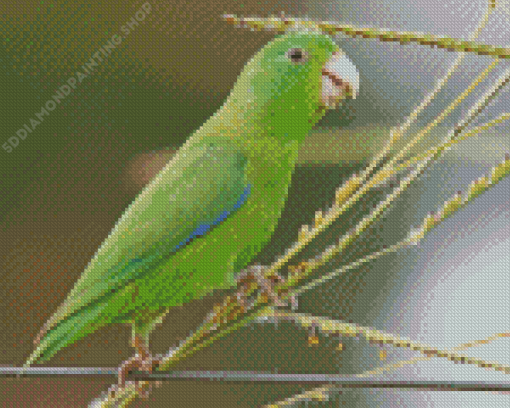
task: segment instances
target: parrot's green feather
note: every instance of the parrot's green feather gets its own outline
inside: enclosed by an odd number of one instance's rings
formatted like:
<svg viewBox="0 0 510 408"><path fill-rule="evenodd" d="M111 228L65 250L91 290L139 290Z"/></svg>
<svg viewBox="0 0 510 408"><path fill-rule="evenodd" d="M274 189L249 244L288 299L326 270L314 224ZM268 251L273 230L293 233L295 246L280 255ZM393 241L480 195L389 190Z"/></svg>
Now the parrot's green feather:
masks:
<svg viewBox="0 0 510 408"><path fill-rule="evenodd" d="M247 265L269 240L284 206L300 143L324 113L321 103L322 70L326 62L338 48L329 37L316 33L294 33L282 36L269 43L249 61L226 102L187 142L167 165L143 190L122 216L87 267L67 298L43 327L37 347L24 365L46 361L60 349L108 324L127 322L133 323L133 331L146 337L169 309L204 295L216 288L224 288L235 284L234 275ZM301 49L306 57L303 61L296 60L294 49Z"/></svg>
<svg viewBox="0 0 510 408"><path fill-rule="evenodd" d="M246 178L246 157L234 146L221 145L212 139L193 149L181 149L175 157L142 192L124 214L90 263L80 279L52 319L58 320L63 316L97 300L100 296L124 286L171 256L200 225L211 224L222 212L232 209L247 187Z"/></svg>
<svg viewBox="0 0 510 408"><path fill-rule="evenodd" d="M110 323L110 318L122 312L124 304L113 304L112 298L129 300L129 290L120 291L158 265L164 262L185 245L186 240L201 225L212 224L223 212L234 208L246 189L246 157L239 152L236 146L226 147L213 142L212 137L207 143L193 149L182 149L177 157L148 185L124 214L90 263L69 295L46 324L47 329L60 322L41 346L58 338L61 343L64 338L73 341L72 333L85 326L102 321L100 326ZM109 304L114 305L105 317L96 312ZM147 194L152 199L146 200Z"/></svg>

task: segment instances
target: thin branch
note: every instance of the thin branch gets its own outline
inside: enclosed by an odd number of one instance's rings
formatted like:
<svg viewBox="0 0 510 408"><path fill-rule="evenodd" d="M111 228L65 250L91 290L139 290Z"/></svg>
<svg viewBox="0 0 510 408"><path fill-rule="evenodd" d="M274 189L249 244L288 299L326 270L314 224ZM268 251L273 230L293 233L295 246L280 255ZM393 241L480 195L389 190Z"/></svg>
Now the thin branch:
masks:
<svg viewBox="0 0 510 408"><path fill-rule="evenodd" d="M263 30L281 33L292 31L321 31L326 34L333 36L340 33L350 37L361 37L365 39L378 39L384 42L398 42L402 45L413 43L458 52L472 53L480 55L485 55L503 59L510 59L510 48L495 46L472 41L468 41L444 36L439 36L417 32L405 32L386 30L370 27L361 27L335 22L330 22L314 21L309 19L289 18L279 18L275 17L269 18L245 18L227 14L222 17L229 23L241 28L248 28L254 31L259 31Z"/></svg>
<svg viewBox="0 0 510 408"><path fill-rule="evenodd" d="M397 126L393 129L391 133L393 138L397 139L408 130L412 123L414 123L419 114L424 110L437 95L444 86L446 85L453 74L458 69L466 54L462 53L457 56L456 59L442 78L436 82L436 86L434 88L413 111L406 119L403 125ZM494 2L491 0L490 4L475 30L470 34L469 39L470 41L477 39L483 29L487 24L494 9Z"/></svg>
<svg viewBox="0 0 510 408"><path fill-rule="evenodd" d="M500 371L506 374L510 374L510 366L493 362L488 362L484 360L463 355L450 350L442 350L388 333L382 331L352 323L346 323L342 321L319 316L315 316L303 313L287 312L280 312L271 307L267 307L265 312L260 319L266 318L291 321L303 327L308 328L314 327L321 330L321 332L327 335L339 335L351 337L362 337L374 344L387 345L394 347L407 348L428 356L444 358L457 363L475 365L479 367Z"/></svg>
<svg viewBox="0 0 510 408"><path fill-rule="evenodd" d="M395 156L387 163L383 167L374 177L372 182L375 181L379 184L397 171L394 166L394 163L398 162L405 154L436 126L444 120L488 75L491 71L497 67L500 60L496 59L445 109L443 110L437 118L423 129ZM427 160L427 157L431 158L435 153L444 151L445 148L453 143L465 129L499 93L503 87L508 83L510 73L510 69L505 72L491 89L482 96L470 110L465 119L458 123L443 143L434 149L429 151L424 160Z"/></svg>
<svg viewBox="0 0 510 408"><path fill-rule="evenodd" d="M478 126L468 132L464 132L468 125L472 123L482 112L502 91L504 87L510 83L510 68L506 70L495 82L491 88L482 96L478 100L471 108L464 119L460 121L448 135L443 142L434 148L430 149L424 153L416 156L410 159L403 164L396 166L392 165L404 156L405 152L416 143L428 132L444 118L446 112L451 110L466 97L491 69L497 64L498 60L495 60L468 88L447 108L446 108L436 120L419 133L404 149L388 163L383 168L380 172L385 179L410 166L419 161L436 155L447 150L453 145L474 135L482 131L501 123L510 118L510 113L503 113L497 118L483 125Z"/></svg>
<svg viewBox="0 0 510 408"><path fill-rule="evenodd" d="M508 113L503 113L496 118L482 125L480 125L467 132L461 134L461 136L457 138L444 143L436 148L430 149L423 153L411 158L404 163L397 166L393 169L396 172L406 169L413 165L422 160L429 155L433 154L439 148L447 149L454 145L468 138L479 134L488 129L504 122L510 119L510 112L506 112Z"/></svg>
<svg viewBox="0 0 510 408"><path fill-rule="evenodd" d="M384 365L373 370L369 370L361 374L357 374L356 377L367 377L375 375L379 375L385 373L390 372L396 369L401 368L405 365L411 365L416 363L419 361L427 361L432 359L432 356L425 356L421 357L417 357L407 360L401 360L394 363ZM488 344L498 339L510 337L510 332L503 332L501 333L497 333L486 338L481 340L476 340L461 344L457 346L450 349L452 351L463 351L471 348L478 347Z"/></svg>
<svg viewBox="0 0 510 408"><path fill-rule="evenodd" d="M341 388L334 384L328 384L315 388L293 396L281 401L276 402L265 406L265 408L272 408L292 405L298 402L313 399L327 400L328 394L339 390ZM352 375L353 378L370 378L401 368L406 365L412 365L422 361L428 361L433 357L427 356L422 356L420 357L416 357L406 360L397 361L396 363L386 364L373 370L369 370L362 373ZM474 347L478 347L489 343L499 338L510 337L510 332L505 332L503 333L498 333L481 340L476 340L466 343L460 345L451 349L454 351L459 351Z"/></svg>

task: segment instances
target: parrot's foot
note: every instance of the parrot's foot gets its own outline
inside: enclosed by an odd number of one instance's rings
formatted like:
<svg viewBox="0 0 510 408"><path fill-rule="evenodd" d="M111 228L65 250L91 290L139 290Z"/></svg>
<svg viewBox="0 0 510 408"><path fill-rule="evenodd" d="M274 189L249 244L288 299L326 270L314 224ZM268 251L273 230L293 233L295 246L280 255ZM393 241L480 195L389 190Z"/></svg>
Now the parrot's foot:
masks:
<svg viewBox="0 0 510 408"><path fill-rule="evenodd" d="M134 357L132 357L123 363L119 368L118 373L118 377L119 387L125 387L127 377L130 373L134 369L145 372L152 373L153 369L158 367L161 362L162 358L156 358L149 355L144 358L137 353ZM152 388L151 383L147 386L142 386L139 381L135 381L138 394L143 398L147 398ZM155 385L159 385L159 380Z"/></svg>
<svg viewBox="0 0 510 408"><path fill-rule="evenodd" d="M125 387L127 377L133 369L145 372L150 373L162 363L162 357L153 357L148 350L148 349L139 338L135 337L134 342L135 348L137 348L137 353L121 365L118 370L118 381L119 387ZM152 388L152 384L146 385L141 385L139 381L136 381L136 389L140 396L144 398L147 398ZM155 383L158 387L161 382L159 381Z"/></svg>
<svg viewBox="0 0 510 408"><path fill-rule="evenodd" d="M265 276L265 271L268 267L256 264L249 267L238 275L237 279L238 287L241 286L241 290L237 294L237 299L244 310L247 310L247 288L248 290L250 280L255 280L264 295L268 297L273 305L277 307L286 307L289 305L289 301L281 299L275 291L273 286L277 283L284 283L286 280L277 274L272 275L268 277ZM293 310L297 302L292 295L290 298L290 302Z"/></svg>

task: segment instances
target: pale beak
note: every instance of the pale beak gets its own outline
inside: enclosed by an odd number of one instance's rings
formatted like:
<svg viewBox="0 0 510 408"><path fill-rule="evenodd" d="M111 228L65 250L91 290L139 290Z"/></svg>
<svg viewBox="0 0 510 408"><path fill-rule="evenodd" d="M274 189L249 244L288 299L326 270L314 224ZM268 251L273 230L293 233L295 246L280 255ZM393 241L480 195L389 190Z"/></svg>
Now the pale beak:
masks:
<svg viewBox="0 0 510 408"><path fill-rule="evenodd" d="M322 71L322 85L321 102L328 108L336 108L342 100L350 98L355 99L359 91L359 74L357 68L347 56L341 51L334 52L332 57L325 65Z"/></svg>

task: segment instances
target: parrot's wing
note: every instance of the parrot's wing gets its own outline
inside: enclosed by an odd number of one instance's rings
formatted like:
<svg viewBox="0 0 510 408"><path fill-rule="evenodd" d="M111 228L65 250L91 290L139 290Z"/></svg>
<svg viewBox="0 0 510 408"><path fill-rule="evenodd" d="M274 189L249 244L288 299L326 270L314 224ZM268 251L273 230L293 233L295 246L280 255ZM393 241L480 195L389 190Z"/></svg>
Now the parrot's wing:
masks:
<svg viewBox="0 0 510 408"><path fill-rule="evenodd" d="M242 206L250 193L250 187L246 182L246 172L247 159L237 148L222 141L216 142L210 137L206 143L201 143L192 147L185 145L157 176L146 186L125 212L99 249L66 299L42 328L38 341L53 327L77 311L98 301L102 296L113 291L118 291L156 264L167 259L194 238L204 234L216 225L222 222Z"/></svg>

